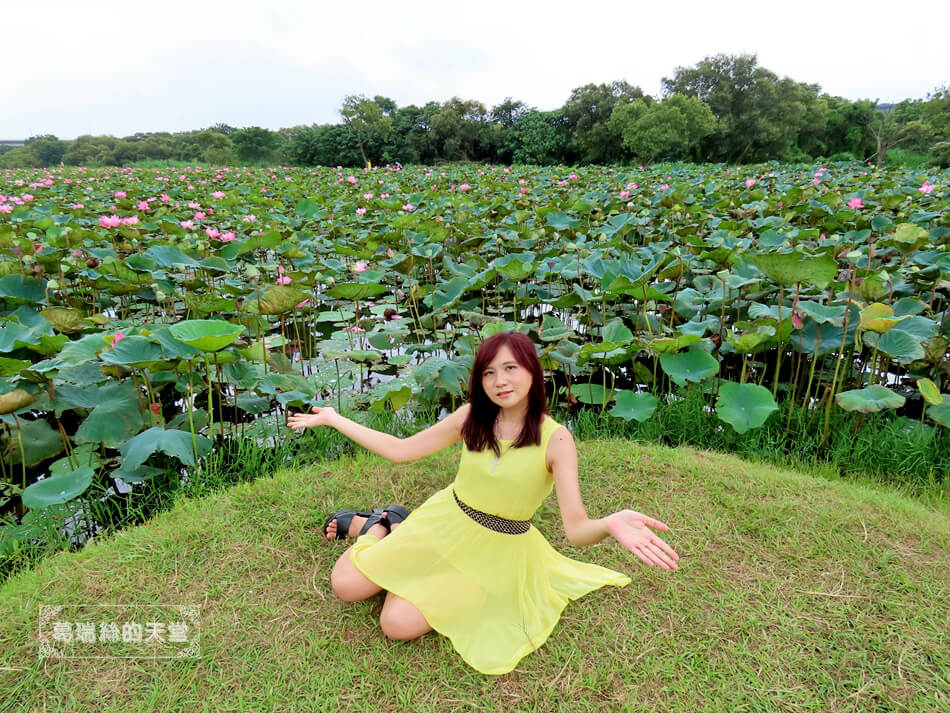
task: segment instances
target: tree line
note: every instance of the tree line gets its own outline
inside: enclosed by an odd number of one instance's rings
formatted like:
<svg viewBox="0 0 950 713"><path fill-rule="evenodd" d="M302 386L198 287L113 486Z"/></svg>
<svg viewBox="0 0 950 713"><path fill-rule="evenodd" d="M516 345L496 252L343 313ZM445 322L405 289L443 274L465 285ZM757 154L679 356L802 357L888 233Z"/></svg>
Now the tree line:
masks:
<svg viewBox="0 0 950 713"><path fill-rule="evenodd" d="M924 99L907 99L895 105L881 105L875 100L849 100L822 93L820 86L782 78L758 64L755 55L718 55L705 58L692 67L676 67L672 77L662 79L662 96L656 99L624 81L576 87L561 108L544 112L511 97L489 109L480 101L459 99L400 107L388 97L346 96L340 109L341 123L291 127L274 131L257 126L238 128L223 124L196 131L140 133L122 138L86 135L67 142L50 135L32 136L23 147L0 147L0 167L42 167L54 165L123 166L147 160L185 162L353 166L390 163L417 164L468 161L552 165L646 163L669 160L704 162L755 163L770 160L797 162L817 159L871 161L881 165L896 148L904 161L947 167L950 163L950 87L937 88Z"/></svg>

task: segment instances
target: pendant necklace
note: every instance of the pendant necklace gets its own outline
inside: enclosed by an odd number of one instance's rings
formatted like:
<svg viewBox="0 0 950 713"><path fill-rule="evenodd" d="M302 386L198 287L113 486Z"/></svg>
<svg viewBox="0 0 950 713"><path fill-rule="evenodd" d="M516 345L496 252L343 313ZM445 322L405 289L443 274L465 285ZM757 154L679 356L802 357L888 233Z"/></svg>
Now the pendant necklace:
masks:
<svg viewBox="0 0 950 713"><path fill-rule="evenodd" d="M494 473L497 466L501 457L510 449L513 444L509 444L508 447L501 451L498 456L494 460L492 464L491 472Z"/></svg>

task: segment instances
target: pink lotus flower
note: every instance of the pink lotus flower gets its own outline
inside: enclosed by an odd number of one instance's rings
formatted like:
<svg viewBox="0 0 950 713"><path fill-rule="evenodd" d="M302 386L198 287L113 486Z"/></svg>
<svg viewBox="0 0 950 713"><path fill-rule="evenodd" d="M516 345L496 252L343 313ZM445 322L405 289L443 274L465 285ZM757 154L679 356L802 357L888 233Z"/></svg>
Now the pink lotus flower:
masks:
<svg viewBox="0 0 950 713"><path fill-rule="evenodd" d="M458 190L462 191L466 191L470 190L470 185L466 183L464 183L458 186Z"/></svg>
<svg viewBox="0 0 950 713"><path fill-rule="evenodd" d="M403 211L410 212L414 210L414 205L408 203L404 205L401 208Z"/></svg>
<svg viewBox="0 0 950 713"><path fill-rule="evenodd" d="M215 191L211 194L213 198L217 199L221 199L225 197L225 193L222 191Z"/></svg>
<svg viewBox="0 0 950 713"><path fill-rule="evenodd" d="M122 225L129 226L134 225L139 223L139 218L136 216L131 216L122 219Z"/></svg>
<svg viewBox="0 0 950 713"><path fill-rule="evenodd" d="M854 197L848 201L847 204L848 207L854 210L861 210L864 206L861 197Z"/></svg>
<svg viewBox="0 0 950 713"><path fill-rule="evenodd" d="M579 180L579 176L575 173L573 172L569 175L568 179L571 180Z"/></svg>
<svg viewBox="0 0 950 713"><path fill-rule="evenodd" d="M12 213L13 207L10 203L2 203L0 206L0 213L3 213L7 214Z"/></svg>
<svg viewBox="0 0 950 713"><path fill-rule="evenodd" d="M114 348L118 342L126 336L121 331L117 331L112 340L111 347Z"/></svg>
<svg viewBox="0 0 950 713"><path fill-rule="evenodd" d="M814 179L813 177L813 182L815 185L819 185L821 183L821 179L819 177L815 177Z"/></svg>
<svg viewBox="0 0 950 713"><path fill-rule="evenodd" d="M801 329L803 327L804 323L801 316L797 312L793 312L792 319L793 323L793 327L797 329Z"/></svg>
<svg viewBox="0 0 950 713"><path fill-rule="evenodd" d="M746 188L747 187L751 187L756 184L756 179L750 178L745 181Z"/></svg>
<svg viewBox="0 0 950 713"><path fill-rule="evenodd" d="M358 179L354 176L350 176L346 178L347 182L354 185L358 183Z"/></svg>
<svg viewBox="0 0 950 713"><path fill-rule="evenodd" d="M80 210L84 208L85 207L83 203L75 203L71 205L71 208L75 210Z"/></svg>
<svg viewBox="0 0 950 713"><path fill-rule="evenodd" d="M118 227L122 224L122 220L119 216L115 215L109 216L100 216L99 221L101 226L107 228L114 227Z"/></svg>
<svg viewBox="0 0 950 713"><path fill-rule="evenodd" d="M620 192L619 196L621 199L625 199L629 198L630 194L629 190L624 190Z"/></svg>
<svg viewBox="0 0 950 713"><path fill-rule="evenodd" d="M200 211L196 211L193 216L194 220L202 220L206 218L207 217L205 212Z"/></svg>
<svg viewBox="0 0 950 713"><path fill-rule="evenodd" d="M282 275L277 278L277 285L286 285L288 284L293 280L288 276Z"/></svg>
<svg viewBox="0 0 950 713"><path fill-rule="evenodd" d="M374 196L374 194L369 192L363 194L363 198L367 200L371 200Z"/></svg>
<svg viewBox="0 0 950 713"><path fill-rule="evenodd" d="M663 184L659 186L659 190L665 190L669 189L670 186L667 184Z"/></svg>
<svg viewBox="0 0 950 713"><path fill-rule="evenodd" d="M148 210L149 206L148 202L146 201L140 201L137 205L138 209L143 211Z"/></svg>
<svg viewBox="0 0 950 713"><path fill-rule="evenodd" d="M395 252L391 249L393 248L387 248L387 255L388 257L392 257L394 253Z"/></svg>
<svg viewBox="0 0 950 713"><path fill-rule="evenodd" d="M569 182L566 180L560 180L556 182L558 186L567 186Z"/></svg>
<svg viewBox="0 0 950 713"><path fill-rule="evenodd" d="M366 271L368 263L364 261L357 261L351 268L352 271L356 273L362 273Z"/></svg>
<svg viewBox="0 0 950 713"><path fill-rule="evenodd" d="M252 223L256 221L257 217L253 214L248 214L244 216L243 215L242 221L246 223Z"/></svg>
<svg viewBox="0 0 950 713"><path fill-rule="evenodd" d="M185 230L189 230L193 229L195 224L192 220L184 220L179 222L180 227Z"/></svg>
<svg viewBox="0 0 950 713"><path fill-rule="evenodd" d="M220 236L221 242L230 242L236 240L236 236L234 232L229 231L224 233Z"/></svg>
<svg viewBox="0 0 950 713"><path fill-rule="evenodd" d="M355 210L356 214L359 215L364 215L366 212L366 208L364 208L360 207Z"/></svg>
<svg viewBox="0 0 950 713"><path fill-rule="evenodd" d="M117 199L123 199L127 197L127 196L126 192L122 191L116 191L113 196Z"/></svg>
<svg viewBox="0 0 950 713"><path fill-rule="evenodd" d="M928 194L932 192L935 187L935 184L929 184L926 180L922 185L922 186L917 189L920 192L924 194Z"/></svg>
<svg viewBox="0 0 950 713"><path fill-rule="evenodd" d="M192 201L187 204L188 208L189 208L193 210L200 210L202 206L199 202Z"/></svg>
<svg viewBox="0 0 950 713"><path fill-rule="evenodd" d="M206 235L210 238L214 239L220 237L220 231L213 227L209 227L205 229Z"/></svg>

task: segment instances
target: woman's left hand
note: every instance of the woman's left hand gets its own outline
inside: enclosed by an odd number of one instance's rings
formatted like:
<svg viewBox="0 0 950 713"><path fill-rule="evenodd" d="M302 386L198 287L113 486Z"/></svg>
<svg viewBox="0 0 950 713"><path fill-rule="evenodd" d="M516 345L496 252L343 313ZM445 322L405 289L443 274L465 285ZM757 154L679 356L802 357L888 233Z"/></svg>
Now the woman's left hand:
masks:
<svg viewBox="0 0 950 713"><path fill-rule="evenodd" d="M649 528L667 531L669 527L662 522L632 510L622 510L607 516L606 523L609 534L648 565L657 564L664 569L677 569L678 554Z"/></svg>

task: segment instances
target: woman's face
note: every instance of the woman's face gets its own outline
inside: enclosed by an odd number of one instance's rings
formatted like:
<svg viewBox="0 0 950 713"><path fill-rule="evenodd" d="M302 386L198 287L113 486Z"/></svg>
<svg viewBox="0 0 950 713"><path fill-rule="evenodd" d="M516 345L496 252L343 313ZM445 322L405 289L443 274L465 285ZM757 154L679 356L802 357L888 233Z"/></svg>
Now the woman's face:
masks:
<svg viewBox="0 0 950 713"><path fill-rule="evenodd" d="M502 346L497 352L495 357L482 373L482 385L486 393L492 402L503 408L510 408L519 404L528 397L532 381L531 373L516 361L510 349L506 346Z"/></svg>

